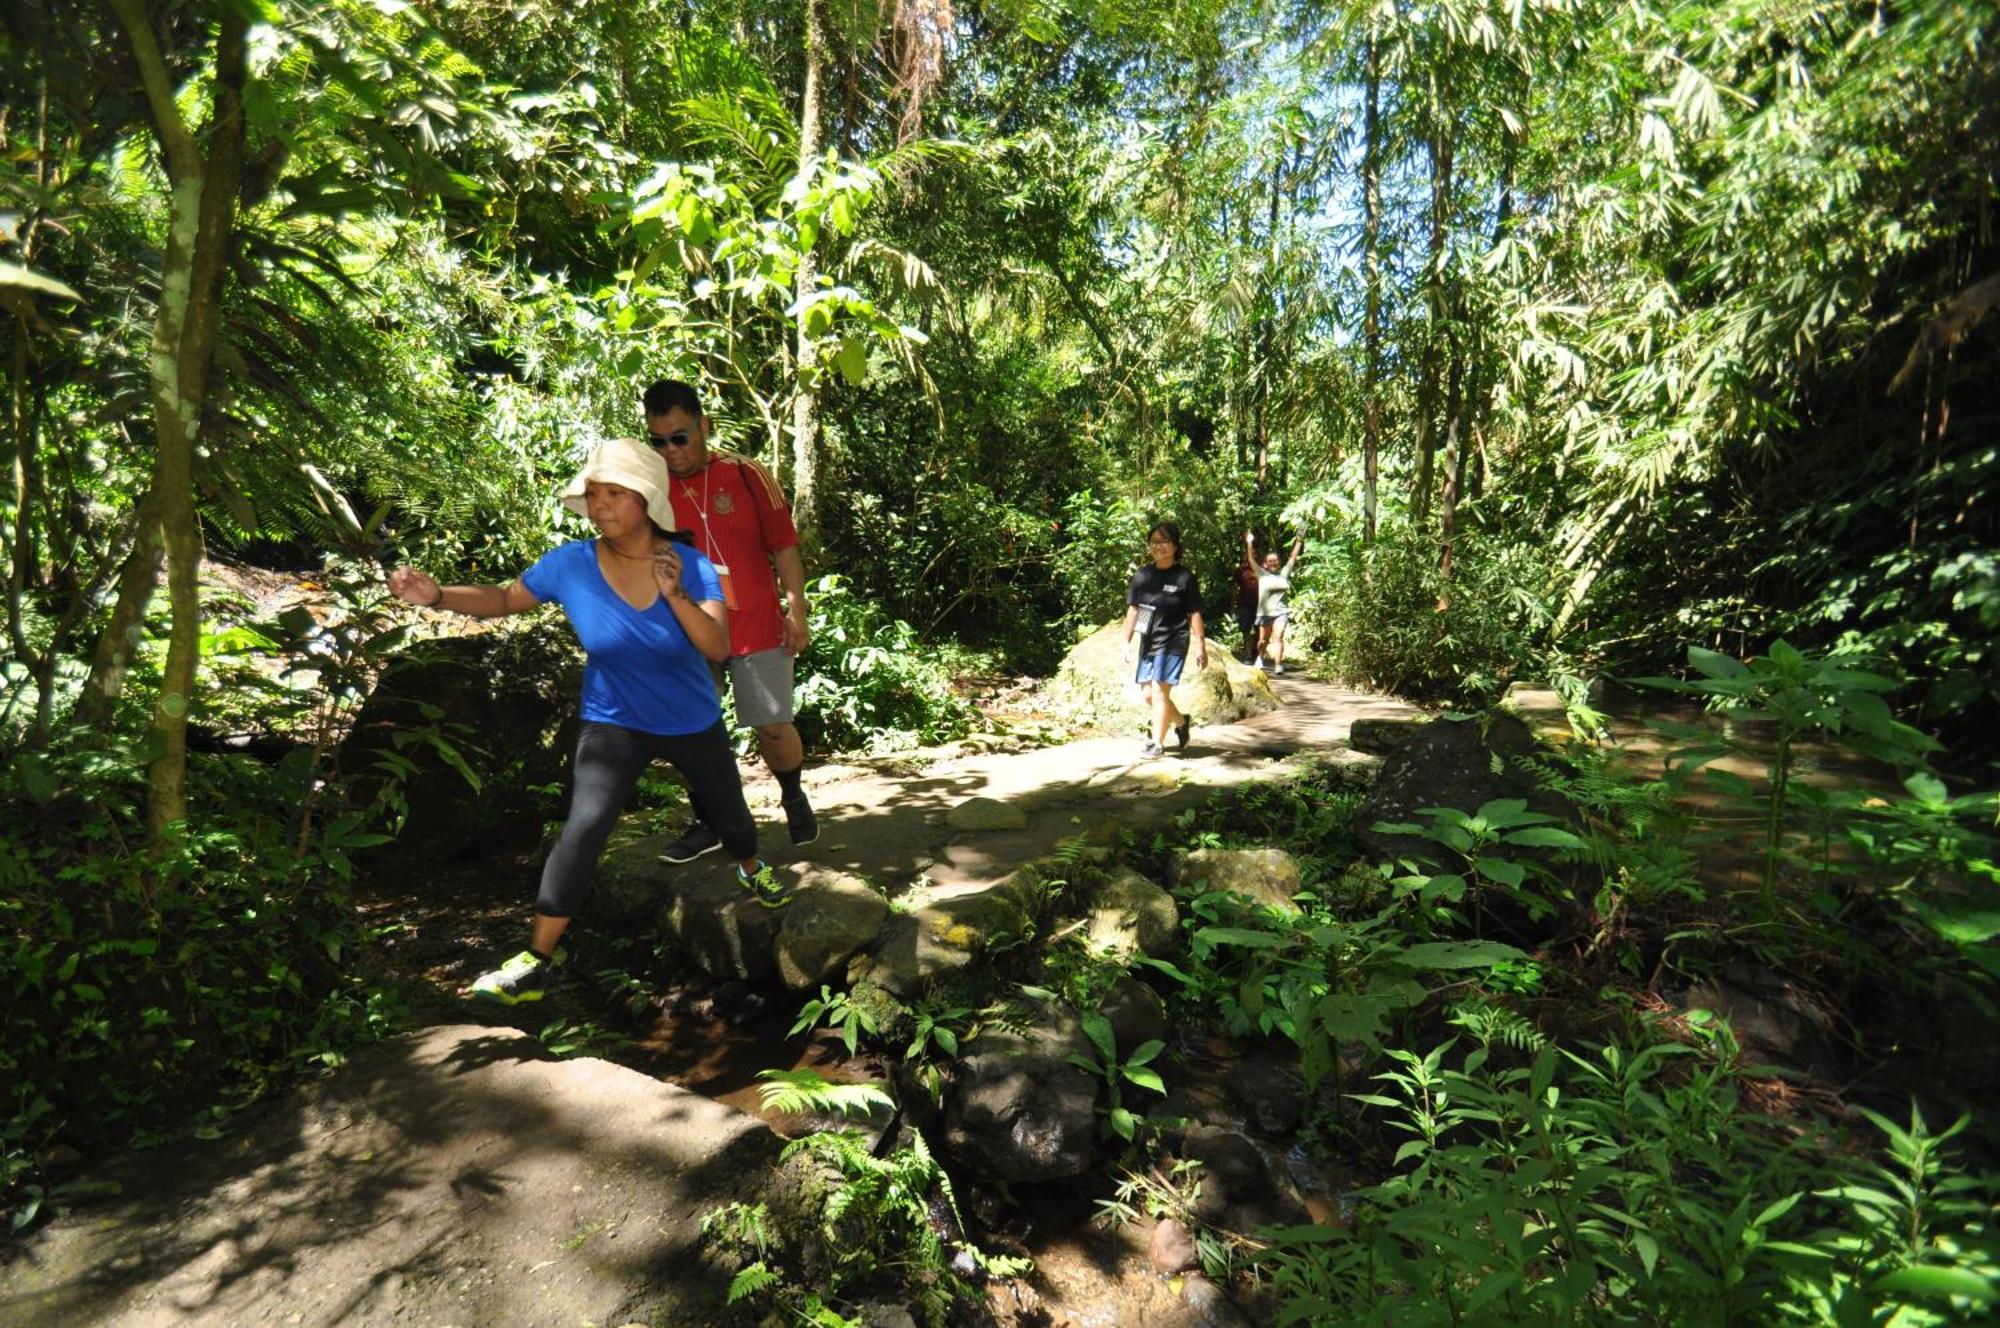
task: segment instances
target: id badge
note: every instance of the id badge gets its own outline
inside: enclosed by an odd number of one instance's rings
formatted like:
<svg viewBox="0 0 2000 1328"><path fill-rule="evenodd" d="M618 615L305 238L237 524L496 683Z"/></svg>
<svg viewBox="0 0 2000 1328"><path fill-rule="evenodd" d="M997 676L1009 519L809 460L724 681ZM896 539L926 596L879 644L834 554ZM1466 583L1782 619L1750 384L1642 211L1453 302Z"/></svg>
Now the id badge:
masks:
<svg viewBox="0 0 2000 1328"><path fill-rule="evenodd" d="M733 614L738 611L738 604L734 591L729 566L717 563L713 565L718 577L726 611Z"/></svg>

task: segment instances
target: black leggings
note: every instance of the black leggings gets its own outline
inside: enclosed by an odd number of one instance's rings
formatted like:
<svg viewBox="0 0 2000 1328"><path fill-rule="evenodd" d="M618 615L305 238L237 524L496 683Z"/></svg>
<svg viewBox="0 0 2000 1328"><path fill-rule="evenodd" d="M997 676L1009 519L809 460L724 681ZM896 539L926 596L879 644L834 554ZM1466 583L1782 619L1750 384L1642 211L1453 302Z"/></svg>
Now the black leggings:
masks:
<svg viewBox="0 0 2000 1328"><path fill-rule="evenodd" d="M701 814L716 829L729 853L740 861L757 855L757 831L743 793L736 761L721 721L694 735L663 736L599 722L584 722L576 747L571 812L558 842L545 863L535 912L547 917L570 918L591 891L596 863L643 770L656 759L666 759L680 772Z"/></svg>

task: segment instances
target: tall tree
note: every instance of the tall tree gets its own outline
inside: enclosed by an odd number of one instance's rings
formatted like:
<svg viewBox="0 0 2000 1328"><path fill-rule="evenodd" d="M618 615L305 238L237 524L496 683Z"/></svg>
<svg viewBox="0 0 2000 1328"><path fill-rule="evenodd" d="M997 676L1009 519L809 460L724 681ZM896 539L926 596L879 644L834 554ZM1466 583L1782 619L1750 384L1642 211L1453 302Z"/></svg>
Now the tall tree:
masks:
<svg viewBox="0 0 2000 1328"><path fill-rule="evenodd" d="M248 22L243 7L224 4L216 21L209 85L210 114L199 135L184 121L161 43L161 31L142 0L111 0L139 70L170 193L151 366L153 419L158 449L152 480L158 526L165 551L171 622L163 678L150 721L156 750L148 772L148 822L156 840L185 818L186 725L194 694L200 625L197 577L200 548L194 508L194 456L200 440L221 316L221 302L242 179Z"/></svg>
<svg viewBox="0 0 2000 1328"><path fill-rule="evenodd" d="M1363 542L1373 544L1377 534L1379 466L1381 435L1383 266L1381 178L1384 147L1382 139L1380 38L1372 26L1365 36L1362 258L1365 290L1364 299L1363 439L1364 455Z"/></svg>
<svg viewBox="0 0 2000 1328"><path fill-rule="evenodd" d="M818 521L818 489L819 425L817 407L817 350L808 325L809 299L817 290L819 270L815 243L802 244L796 274L795 296L797 305L794 368L797 379L792 410L793 512L808 541L816 536ZM820 166L823 134L822 84L827 55L825 0L804 0L803 67L798 129L798 176L802 185Z"/></svg>

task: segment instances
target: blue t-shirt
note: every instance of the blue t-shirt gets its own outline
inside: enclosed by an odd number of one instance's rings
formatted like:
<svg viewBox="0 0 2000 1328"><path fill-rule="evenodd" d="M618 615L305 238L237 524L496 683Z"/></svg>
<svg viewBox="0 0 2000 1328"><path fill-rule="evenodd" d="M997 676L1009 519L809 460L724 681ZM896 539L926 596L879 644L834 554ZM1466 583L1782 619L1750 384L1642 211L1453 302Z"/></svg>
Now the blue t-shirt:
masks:
<svg viewBox="0 0 2000 1328"><path fill-rule="evenodd" d="M672 737L704 731L721 720L720 705L709 663L691 641L662 596L642 612L629 605L606 580L597 560L596 538L564 544L546 554L520 576L520 581L540 603L560 603L586 653L581 702L582 719ZM694 602L723 600L719 579L711 561L687 544L675 544L682 563L681 584Z"/></svg>

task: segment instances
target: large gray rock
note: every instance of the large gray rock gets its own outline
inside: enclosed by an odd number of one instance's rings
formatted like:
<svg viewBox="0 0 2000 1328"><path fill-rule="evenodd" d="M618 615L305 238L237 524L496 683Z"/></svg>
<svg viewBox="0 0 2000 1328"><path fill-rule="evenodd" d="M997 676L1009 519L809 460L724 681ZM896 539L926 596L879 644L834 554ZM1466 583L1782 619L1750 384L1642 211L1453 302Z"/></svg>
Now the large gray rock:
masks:
<svg viewBox="0 0 2000 1328"><path fill-rule="evenodd" d="M851 955L876 940L889 913L889 902L862 877L822 869L809 872L800 883L789 906L784 909L775 945L775 960L779 978L792 990L808 988L842 970Z"/></svg>
<svg viewBox="0 0 2000 1328"><path fill-rule="evenodd" d="M1176 865L1176 882L1183 890L1198 887L1241 895L1259 904L1292 914L1301 911L1293 898L1303 888L1301 871L1296 858L1281 849L1196 849L1184 855Z"/></svg>
<svg viewBox="0 0 2000 1328"><path fill-rule="evenodd" d="M1100 629L1073 647L1063 660L1047 692L1050 706L1076 721L1096 727L1117 730L1143 725L1149 717L1132 682L1134 665L1122 660L1122 618ZM1234 660L1226 648L1211 641L1207 668L1198 670L1189 658L1181 682L1174 687L1174 703L1198 725L1223 724L1276 709L1281 704L1265 675Z"/></svg>
<svg viewBox="0 0 2000 1328"><path fill-rule="evenodd" d="M714 869L704 869L679 881L655 918L659 934L670 942L676 954L698 972L714 977L762 983L776 979L775 944L782 919L779 911L761 906L735 882L731 865L727 876Z"/></svg>
<svg viewBox="0 0 2000 1328"><path fill-rule="evenodd" d="M967 967L976 956L1027 938L1046 895L1046 885L1032 868L1023 868L998 882L937 895L910 914L891 918L871 951L849 964L849 980L872 980L899 998L915 996L930 979Z"/></svg>
<svg viewBox="0 0 2000 1328"><path fill-rule="evenodd" d="M1448 857L1444 849L1424 837L1375 830L1376 823L1428 824L1419 809L1447 806L1471 813L1490 799L1524 798L1532 809L1562 818L1566 810L1559 800L1541 791L1517 761L1539 747L1527 724L1510 713L1497 711L1461 720L1441 718L1424 726L1390 754L1356 817L1356 841L1368 855L1385 859L1413 856L1441 861Z"/></svg>
<svg viewBox="0 0 2000 1328"><path fill-rule="evenodd" d="M1010 1182L1033 1182L1082 1175L1094 1162L1098 1125L1096 1109L1098 1079L1062 1058L1050 1054L994 1052L971 1056L959 1064L958 1081L946 1108L945 1149L980 1176Z"/></svg>
<svg viewBox="0 0 2000 1328"><path fill-rule="evenodd" d="M1116 982L1099 1002L1099 1010L1110 1022L1118 1049L1123 1054L1153 1039L1165 1039L1168 1029L1165 1005L1160 996L1147 984L1127 974Z"/></svg>
<svg viewBox="0 0 2000 1328"><path fill-rule="evenodd" d="M1845 1071L1838 1054L1838 1015L1823 998L1785 975L1754 963L1734 960L1723 965L1720 971L1691 984L1681 1002L1685 1010L1705 1009L1727 1020L1747 1056L1760 1062L1774 1062L1822 1079Z"/></svg>
<svg viewBox="0 0 2000 1328"><path fill-rule="evenodd" d="M0 1326L159 1325L218 1328L252 1325L506 1324L516 1328L572 1328L581 1323L729 1324L727 1271L711 1262L700 1231L703 1214L726 1202L765 1198L783 1141L752 1116L600 1059L550 1060L534 1037L503 1027L438 1027L362 1049L325 1080L259 1106L224 1139L120 1156L91 1177L122 1187L116 1198L82 1207L26 1238L0 1268Z"/></svg>
<svg viewBox="0 0 2000 1328"><path fill-rule="evenodd" d="M1173 948L1179 937L1179 910L1171 894L1135 871L1125 868L1101 884L1091 895L1086 936L1092 948L1126 960L1140 954L1158 958Z"/></svg>
<svg viewBox="0 0 2000 1328"><path fill-rule="evenodd" d="M1362 717L1354 720L1350 726L1349 745L1357 751L1377 755L1388 755L1402 748L1428 722L1421 719Z"/></svg>
<svg viewBox="0 0 2000 1328"><path fill-rule="evenodd" d="M440 859L492 852L495 847L534 844L546 819L560 812L559 802L538 790L564 782L577 731L581 660L574 638L560 621L548 620L514 630L418 642L399 654L382 673L339 749L340 767L362 799L372 798L393 768L409 808L407 827L391 849ZM442 738L480 781L475 789L433 743L417 735L428 732Z"/></svg>

